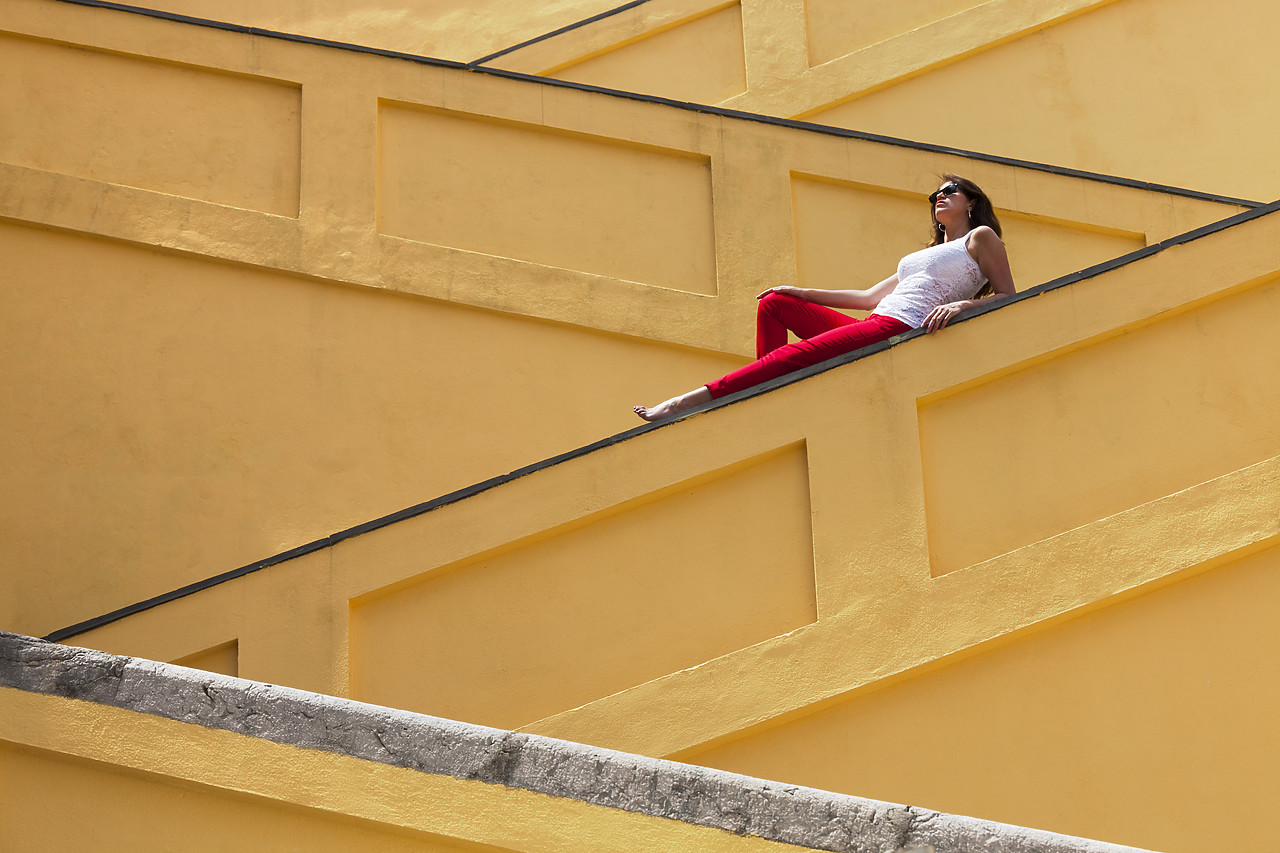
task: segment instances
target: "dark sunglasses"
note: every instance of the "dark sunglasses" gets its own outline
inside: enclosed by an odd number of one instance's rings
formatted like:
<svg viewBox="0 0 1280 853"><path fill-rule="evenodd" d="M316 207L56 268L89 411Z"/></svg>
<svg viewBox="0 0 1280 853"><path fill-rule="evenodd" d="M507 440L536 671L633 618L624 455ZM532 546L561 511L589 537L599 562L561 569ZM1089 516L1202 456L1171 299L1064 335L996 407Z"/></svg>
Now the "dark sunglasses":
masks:
<svg viewBox="0 0 1280 853"><path fill-rule="evenodd" d="M957 183L953 182L945 185L935 192L929 195L929 200L931 204L935 204L939 195L943 195L950 196L962 191L962 189Z"/></svg>

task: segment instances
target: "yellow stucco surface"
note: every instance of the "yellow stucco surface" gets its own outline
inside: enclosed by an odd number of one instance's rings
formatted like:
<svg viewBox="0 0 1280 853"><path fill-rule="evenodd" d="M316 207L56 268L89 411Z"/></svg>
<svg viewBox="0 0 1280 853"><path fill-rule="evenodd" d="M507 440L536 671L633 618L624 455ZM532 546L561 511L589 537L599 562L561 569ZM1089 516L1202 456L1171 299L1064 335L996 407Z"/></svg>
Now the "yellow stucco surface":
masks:
<svg viewBox="0 0 1280 853"><path fill-rule="evenodd" d="M942 171L962 169L989 189L1007 223L1016 278L1023 288L1238 212L1235 205L684 110L605 95L42 0L12 3L2 37L24 64L2 91L13 105L43 104L37 121L17 121L18 107L0 114L0 236L12 261L3 339L15 356L0 368L16 402L0 415L18 489L4 496L10 578L0 623L37 636L264 558L626 429L635 423L629 407L693 386L743 363L752 351L755 295L767 285L852 286L877 281L924 238L923 198ZM108 106L58 105L88 85L110 91Z"/></svg>
<svg viewBox="0 0 1280 853"><path fill-rule="evenodd" d="M1177 853L1251 844L1255 829L1216 817L1275 800L1275 574L1280 533L1279 222L1274 211L739 403L630 435L633 403L651 403L740 366L752 351L755 294L774 283L836 288L874 284L926 239L926 195L945 171L976 179L996 202L1020 291L1236 215L1248 206L1169 189L1170 184L1257 200L1280 194L1269 145L1279 117L1257 93L1271 72L1248 65L1280 13L1251 3L918 0L857 16L833 0L653 0L506 55L496 66L981 151L984 156L881 142L567 87L44 0L9 0L0 31L0 249L6 260L0 325L1 559L0 628L42 635L612 436L619 438L466 497L74 636L73 643L381 704ZM328 849L369 843L416 850L663 849L758 849L755 842L292 750L103 708L0 690L0 809L37 814L43 791L70 790L105 805L150 806L154 832L219 816ZM167 10L466 60L605 10L601 4L428 4L392 12L349 4L205 5L173 0ZM1121 175L1114 182L990 158L987 153ZM13 820L34 847L40 827Z"/></svg>
<svg viewBox="0 0 1280 853"><path fill-rule="evenodd" d="M358 847L427 853L548 853L588 849L606 851L681 849L731 853L781 853L802 848L691 824L498 785L424 773L84 702L0 688L0 816L4 821L4 849L39 852L74 849L91 837L96 848L109 851L148 849L207 851L211 838L242 834L249 849L345 851Z"/></svg>
<svg viewBox="0 0 1280 853"><path fill-rule="evenodd" d="M1280 587L1280 550L1274 542L1265 550L1226 560L1186 580L1045 629L997 643L993 647L860 694L816 712L748 732L722 746L681 756L682 760L793 783L897 801L908 798L928 807L1016 822L1158 850L1207 850L1219 845L1225 832L1216 821L1191 818L1208 799L1267 816L1277 783L1275 721L1280 712L1280 667L1273 653L1280 639L1272 612Z"/></svg>
<svg viewBox="0 0 1280 853"><path fill-rule="evenodd" d="M1265 578L1279 531L1280 458L1262 428L1276 396L1268 385L1238 396L1234 413L1242 436L1218 454L1196 454L1205 431L1230 435L1198 392L1174 392L1138 372L1145 365L1254 345L1230 319L1259 312L1274 299L1273 214L1225 230L748 401L692 417L552 466L463 500L78 636L77 643L168 660L238 637L239 675L487 721L612 748L697 761L812 785L883 786L878 795L984 816L999 799L1001 820L1160 849L1197 849L1166 843L1156 810L1112 808L1129 800L1135 772L1177 779L1188 754L1212 755L1222 739L1201 721L1213 709L1256 700L1258 720L1274 713L1265 626L1215 634L1187 629L1180 642L1196 644L1207 662L1242 656L1266 684L1259 693L1233 676L1183 702L1190 681L1171 680L1138 771L1132 753L1107 747L1140 723L1126 710L1104 738L1087 739L1108 687L1133 666L1157 681L1180 666L1176 644L1156 663L1149 642L1130 659L1119 651L1160 624L1166 633L1210 618L1159 596L1240 575L1254 580L1224 585L1219 609L1238 597L1270 601ZM977 781L958 770L904 798L910 775L848 776L852 753L841 748L788 751L790 731L845 741L850 709L901 688L923 715L951 705L944 685L969 683L949 671L1006 658L1051 680L1062 670L1058 692L1027 697L1022 679L988 676L973 716L950 718L949 740L959 738L992 702L1022 715L1066 805L1022 787L1011 794L1004 769ZM1241 788L1273 797L1271 765L1225 762L1214 772L1238 777L1214 790L1168 783L1182 797L1226 807ZM1123 405L1154 407L1175 427L1162 432L1133 419L1115 421L1104 444L1058 404L1064 395L1095 420L1117 416ZM1078 658L1115 648L1114 674L1082 685ZM988 388L1011 382L1011 429L992 424ZM994 722L940 755L969 755L1007 733ZM812 571L816 618L784 605ZM858 735L891 743L910 735L916 715L884 727ZM1016 412L1057 414L1058 429L1017 430ZM1141 452L1152 435L1181 466L1159 466ZM1022 741L1002 740L998 767L1021 767ZM1221 395L1267 375L1221 372ZM728 646L708 645L684 614L697 614ZM1088 653L1040 650L1081 634ZM767 585L768 609L743 593L742 581ZM972 489L989 477L1007 481L1003 490L974 497ZM1056 697L1078 688L1087 711L1073 711ZM1051 736L1066 715L1080 733L1075 741ZM939 537L949 529L965 535L939 553ZM1210 820L1182 838L1223 831ZM740 541L718 540L704 532L722 527ZM1078 496L1062 505L1059 494L1074 483ZM1087 788L1091 796L1075 805L1068 795Z"/></svg>
<svg viewBox="0 0 1280 853"><path fill-rule="evenodd" d="M487 121L465 114L416 110L393 104L379 104L379 232L391 236L549 265L701 294L715 295L715 252L709 157L628 144L621 140L550 131L535 125ZM477 172L488 175L482 183L475 180Z"/></svg>
<svg viewBox="0 0 1280 853"><path fill-rule="evenodd" d="M730 3L644 33L644 38L612 45L608 51L591 55L561 67L543 69L545 76L626 91L640 91L660 97L703 104L720 102L745 92L747 86L742 25L742 11L740 3Z"/></svg>
<svg viewBox="0 0 1280 853"><path fill-rule="evenodd" d="M25 106L21 123L12 115L0 139L0 162L286 216L298 214L300 121L300 87L285 81L220 73L217 69L186 66L36 39L0 35L0 100Z"/></svg>
<svg viewBox="0 0 1280 853"><path fill-rule="evenodd" d="M798 0L783 3L746 0L741 7L746 90L717 100L712 89L701 93L708 103L824 124L1250 199L1270 200L1280 196L1280 176L1268 145L1280 123L1275 101L1256 94L1276 84L1274 69L1239 58L1264 55L1278 14L1274 6L1241 0L1209 5L1191 0L931 0L891 3ZM660 58L666 52L652 32L671 39L680 29L671 0L654 0L628 12L602 19L492 60L501 67L541 74L619 44L614 65L592 78L587 62L577 79L603 86L624 79L635 90L656 93L672 84ZM712 0L679 8L688 21L716 6Z"/></svg>
<svg viewBox="0 0 1280 853"><path fill-rule="evenodd" d="M980 0L919 0L890 4L861 3L853 15L848 4L833 0L808 0L804 3L809 66L817 66L857 50L949 17L979 5Z"/></svg>
<svg viewBox="0 0 1280 853"><path fill-rule="evenodd" d="M1182 490L1269 457L1280 444L1280 375L1258 366L1276 362L1267 331L1280 321L1280 283L1271 278L1167 312L1154 322L964 391L920 404L920 426L931 558L935 573L953 570L1010 551L1031 541ZM984 461L980 477L971 461L954 453L956 435L1000 436L1000 459ZM1001 526L986 530L974 524L974 507L1002 520Z"/></svg>
<svg viewBox="0 0 1280 853"><path fill-rule="evenodd" d="M507 316L164 254L125 244L2 224L0 238L12 260L4 321L10 368L31 378L2 413L10 476L29 487L8 497L4 537L14 585L5 624L36 634L253 561L421 500L518 467L536 456L566 451L609 430L613 414L588 401L566 402L580 388L614 388L617 410L630 403L630 389L667 365L669 382L693 382L703 372L738 362L545 323L520 323ZM537 439L510 413L538 408L549 395L563 400ZM40 575L44 592L17 584ZM495 426L484 433L474 430L475 418ZM472 388L503 390L476 398ZM80 519L49 511L57 504Z"/></svg>
<svg viewBox="0 0 1280 853"><path fill-rule="evenodd" d="M433 571L422 581L353 600L350 629L351 696L363 701L511 729L679 669L694 665L817 621L805 449L794 446L747 461L704 482L686 482ZM422 650L411 677L386 665L405 649ZM681 553L681 560L662 560L662 553Z"/></svg>
<svg viewBox="0 0 1280 853"><path fill-rule="evenodd" d="M115 761L107 763L0 743L1 784L5 802L0 811L6 822L5 849L38 852L76 849L92 836L96 849L126 853L140 849L193 850L227 834L251 838L250 849L344 851L358 848L429 853L461 853L465 851L498 851L503 848L458 843L387 825L229 790L176 781L172 773L145 773L123 769ZM66 803L77 803L76 809L65 809Z"/></svg>
<svg viewBox="0 0 1280 853"><path fill-rule="evenodd" d="M1261 69L1261 79L1238 59L1266 49L1267 33L1275 27L1275 8L1239 0L1213 5L1124 0L1009 43L808 117L823 123L908 137L1249 198L1271 199L1280 195L1280 177L1265 139L1280 123L1280 113L1272 102L1254 94L1273 71ZM949 90L964 94L966 107L944 122L935 121L930 107L943 80ZM1015 74L1025 85L1008 85ZM987 117L1017 116L1016 122ZM1210 156L1193 156L1193 152L1215 152Z"/></svg>
<svg viewBox="0 0 1280 853"><path fill-rule="evenodd" d="M600 14L618 5L610 0L547 0L531 6L513 6L504 0L412 0L395 4L353 3L348 0L286 0L264 4L248 0L154 0L143 7L164 12L412 54L468 62Z"/></svg>

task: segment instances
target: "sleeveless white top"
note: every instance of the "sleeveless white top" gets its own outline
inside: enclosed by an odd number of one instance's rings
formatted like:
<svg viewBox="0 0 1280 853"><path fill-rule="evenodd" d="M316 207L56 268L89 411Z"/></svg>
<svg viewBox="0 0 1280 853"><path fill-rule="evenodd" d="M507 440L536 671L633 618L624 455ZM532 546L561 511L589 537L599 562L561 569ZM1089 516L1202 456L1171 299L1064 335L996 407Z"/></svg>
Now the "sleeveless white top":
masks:
<svg viewBox="0 0 1280 853"><path fill-rule="evenodd" d="M901 259L897 271L899 280L895 289L881 300L872 313L897 319L914 328L920 328L929 313L938 305L971 298L983 287L987 280L966 248L966 236L956 239L912 253Z"/></svg>

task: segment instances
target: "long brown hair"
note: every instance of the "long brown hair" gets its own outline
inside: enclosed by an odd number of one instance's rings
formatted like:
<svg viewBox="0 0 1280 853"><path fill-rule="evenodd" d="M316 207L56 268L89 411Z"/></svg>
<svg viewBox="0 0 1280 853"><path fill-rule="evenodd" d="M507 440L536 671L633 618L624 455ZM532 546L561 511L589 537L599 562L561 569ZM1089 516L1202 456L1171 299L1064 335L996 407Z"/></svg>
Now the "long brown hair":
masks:
<svg viewBox="0 0 1280 853"><path fill-rule="evenodd" d="M970 180L951 173L946 173L941 176L941 180L947 183L955 183L972 203L970 211L971 227L986 225L1002 238L1002 229L991 202L983 190ZM935 209L931 206L932 229L928 246L936 246L946 242L946 234L942 225L937 221ZM980 296L991 295L994 291L988 281L976 295Z"/></svg>

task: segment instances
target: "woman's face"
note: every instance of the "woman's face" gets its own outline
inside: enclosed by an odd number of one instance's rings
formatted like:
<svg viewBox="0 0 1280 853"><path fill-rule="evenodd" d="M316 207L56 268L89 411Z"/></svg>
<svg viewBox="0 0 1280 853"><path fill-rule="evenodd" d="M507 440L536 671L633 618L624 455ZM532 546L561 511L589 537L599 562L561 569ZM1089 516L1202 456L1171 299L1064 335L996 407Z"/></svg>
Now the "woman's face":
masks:
<svg viewBox="0 0 1280 853"><path fill-rule="evenodd" d="M938 188L930 197L933 203L933 218L946 227L967 220L972 202L956 182L947 182Z"/></svg>

